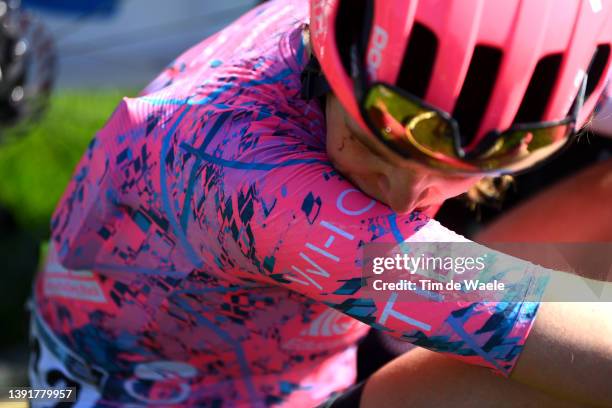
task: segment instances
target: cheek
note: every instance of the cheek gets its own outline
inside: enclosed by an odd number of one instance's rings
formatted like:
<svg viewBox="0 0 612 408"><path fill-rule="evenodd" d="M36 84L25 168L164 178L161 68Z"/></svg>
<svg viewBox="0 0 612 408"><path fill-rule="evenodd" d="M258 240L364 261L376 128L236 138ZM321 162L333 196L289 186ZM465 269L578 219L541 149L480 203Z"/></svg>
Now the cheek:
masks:
<svg viewBox="0 0 612 408"><path fill-rule="evenodd" d="M346 142L344 142L344 138L336 134L335 136L328 135L326 143L326 148L327 154L334 167L338 170L342 172L350 170L351 166L351 161L347 152Z"/></svg>
<svg viewBox="0 0 612 408"><path fill-rule="evenodd" d="M335 168L341 172L350 174L354 176L359 175L367 175L371 173L376 173L379 166L373 154L366 150L358 143L353 139L350 133L341 129L337 129L333 134L328 133L326 145L327 154Z"/></svg>
<svg viewBox="0 0 612 408"><path fill-rule="evenodd" d="M326 117L326 125L327 129L326 142L326 148L328 156L335 168L346 176L353 178L361 178L377 172L381 165L376 159L376 156L357 141L353 137L345 122L345 113L338 101L334 98L328 98Z"/></svg>
<svg viewBox="0 0 612 408"><path fill-rule="evenodd" d="M327 120L326 151L329 158L332 163L338 170L342 170L347 163L346 156L347 156L345 142L346 136L345 131L339 122L337 112L330 108L330 103L328 103Z"/></svg>

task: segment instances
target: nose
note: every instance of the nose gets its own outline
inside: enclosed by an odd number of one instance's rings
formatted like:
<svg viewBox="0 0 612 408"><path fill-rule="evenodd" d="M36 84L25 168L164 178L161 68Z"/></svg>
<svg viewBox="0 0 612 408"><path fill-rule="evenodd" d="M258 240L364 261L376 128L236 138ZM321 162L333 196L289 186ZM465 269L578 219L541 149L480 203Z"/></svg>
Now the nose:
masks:
<svg viewBox="0 0 612 408"><path fill-rule="evenodd" d="M427 197L433 195L435 188L435 180L424 172L420 172L407 169L395 169L392 173L386 172L379 177L378 184L381 194L385 197L388 204L393 210L399 213L403 213L410 212L420 207L432 204L426 201Z"/></svg>

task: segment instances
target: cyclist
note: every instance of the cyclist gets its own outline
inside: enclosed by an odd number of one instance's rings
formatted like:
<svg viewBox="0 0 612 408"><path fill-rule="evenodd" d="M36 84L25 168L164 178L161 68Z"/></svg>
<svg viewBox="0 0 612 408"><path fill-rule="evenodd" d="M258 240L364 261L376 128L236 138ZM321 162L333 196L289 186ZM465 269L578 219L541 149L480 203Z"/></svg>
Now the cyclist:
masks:
<svg viewBox="0 0 612 408"><path fill-rule="evenodd" d="M306 0L269 1L179 57L136 98L125 98L88 148L53 217L49 256L34 286L31 377L33 386L68 384L78 388L77 406L301 406L355 404L363 396L363 404L391 404L404 388L396 380L393 390L380 388L380 376L338 397L355 379L355 345L371 326L417 345L471 363L453 366L452 377L472 379L470 404L491 405L502 395L507 402L558 406L571 398L578 402L610 403L606 373L611 364L606 305L565 307L528 301L542 297L547 277L499 277L519 288L516 302L420 303L393 310L393 302L361 297L361 248L370 242L445 241L463 240L430 218L445 199L466 191L485 175L521 171L550 156L571 140L572 130L585 122L603 88L612 38L609 2L569 2L564 8L551 1L449 3L313 0L309 9ZM423 380L408 392L437 395L454 404L456 397L437 387L441 377L414 373L403 379ZM424 374L444 366L426 350L407 353L400 361L417 356ZM588 383L569 378L569 367L594 376ZM569 274L552 273L548 287L573 280ZM479 366L515 380L499 379Z"/></svg>

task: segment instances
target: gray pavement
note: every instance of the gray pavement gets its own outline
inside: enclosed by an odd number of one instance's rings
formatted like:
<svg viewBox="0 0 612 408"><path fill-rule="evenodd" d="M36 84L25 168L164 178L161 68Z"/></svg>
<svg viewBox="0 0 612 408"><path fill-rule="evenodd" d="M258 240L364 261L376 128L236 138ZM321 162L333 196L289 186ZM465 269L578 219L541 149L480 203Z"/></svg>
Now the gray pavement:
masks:
<svg viewBox="0 0 612 408"><path fill-rule="evenodd" d="M116 14L109 17L94 17L78 20L74 16L34 11L55 35L58 47L59 67L58 86L74 88L105 87L141 87L147 83L178 54L228 24L255 5L256 0L122 0Z"/></svg>

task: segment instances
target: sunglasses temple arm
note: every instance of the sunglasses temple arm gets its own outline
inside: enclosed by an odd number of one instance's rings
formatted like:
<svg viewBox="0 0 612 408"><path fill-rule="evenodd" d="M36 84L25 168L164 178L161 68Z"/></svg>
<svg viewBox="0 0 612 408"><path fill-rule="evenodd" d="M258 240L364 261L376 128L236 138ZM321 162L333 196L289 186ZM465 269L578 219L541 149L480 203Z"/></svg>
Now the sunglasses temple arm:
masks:
<svg viewBox="0 0 612 408"><path fill-rule="evenodd" d="M577 122L580 111L584 105L586 93L587 83L587 77L586 74L582 82L575 101L574 102L571 115L575 122Z"/></svg>

